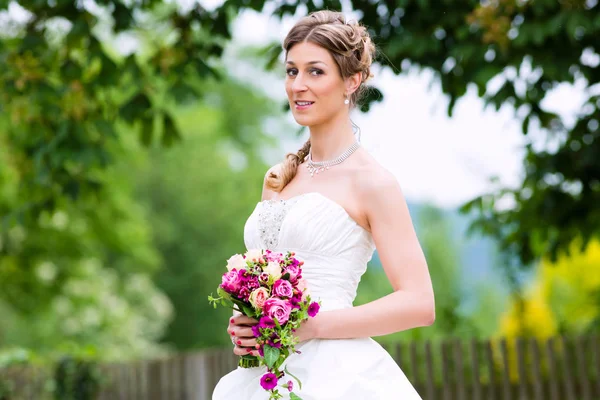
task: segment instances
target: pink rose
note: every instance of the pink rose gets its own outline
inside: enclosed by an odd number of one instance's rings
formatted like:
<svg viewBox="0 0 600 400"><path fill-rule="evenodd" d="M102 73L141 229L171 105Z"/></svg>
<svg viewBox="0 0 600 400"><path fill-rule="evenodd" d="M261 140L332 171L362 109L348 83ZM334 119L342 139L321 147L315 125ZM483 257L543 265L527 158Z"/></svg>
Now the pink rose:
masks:
<svg viewBox="0 0 600 400"><path fill-rule="evenodd" d="M273 288L273 293L277 296L281 297L282 298L290 298L293 294L293 289L292 284L288 281L281 279L279 279L274 283Z"/></svg>
<svg viewBox="0 0 600 400"><path fill-rule="evenodd" d="M236 294L240 289L242 281L236 269L232 269L232 270L224 274L223 274L221 287L227 292L232 294Z"/></svg>
<svg viewBox="0 0 600 400"><path fill-rule="evenodd" d="M293 282L294 284L299 277L300 273L300 268L297 264L292 264L288 266L284 272L284 276L286 273L290 275L289 277L289 281Z"/></svg>
<svg viewBox="0 0 600 400"><path fill-rule="evenodd" d="M292 308L290 302L276 298L270 298L264 302L264 311L266 315L272 318L277 320L280 324L284 324L288 321Z"/></svg>
<svg viewBox="0 0 600 400"><path fill-rule="evenodd" d="M252 305L257 309L262 309L266 300L268 299L269 295L269 294L266 288L261 287L253 291L250 295L249 300Z"/></svg>

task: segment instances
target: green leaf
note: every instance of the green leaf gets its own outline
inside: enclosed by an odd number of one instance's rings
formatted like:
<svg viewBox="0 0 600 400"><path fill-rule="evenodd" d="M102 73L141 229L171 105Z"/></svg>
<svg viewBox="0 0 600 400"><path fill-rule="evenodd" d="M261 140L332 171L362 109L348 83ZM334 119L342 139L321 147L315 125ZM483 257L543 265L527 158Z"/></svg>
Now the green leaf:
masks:
<svg viewBox="0 0 600 400"><path fill-rule="evenodd" d="M255 316L255 312L253 308L243 304L242 309L247 316L251 317Z"/></svg>
<svg viewBox="0 0 600 400"><path fill-rule="evenodd" d="M143 145L147 147L151 145L152 141L153 129L153 118L146 116L142 121L140 132L140 140Z"/></svg>
<svg viewBox="0 0 600 400"><path fill-rule="evenodd" d="M291 400L301 400L303 399L295 394L296 393L291 392L289 393L290 399Z"/></svg>
<svg viewBox="0 0 600 400"><path fill-rule="evenodd" d="M163 123L163 127L162 144L166 147L170 147L172 144L181 139L181 136L178 129L175 124L174 120L171 115L164 111Z"/></svg>
<svg viewBox="0 0 600 400"><path fill-rule="evenodd" d="M151 107L151 102L147 95L143 92L139 92L135 95L126 103L120 108L120 115L124 120L130 124L134 123L137 120Z"/></svg>
<svg viewBox="0 0 600 400"><path fill-rule="evenodd" d="M116 33L129 29L133 23L133 16L131 10L124 5L120 2L115 2L113 12L114 25L114 29Z"/></svg>
<svg viewBox="0 0 600 400"><path fill-rule="evenodd" d="M94 123L97 130L100 134L108 138L116 138L117 136L116 132L113 125L106 120L104 119L99 119L94 122Z"/></svg>
<svg viewBox="0 0 600 400"><path fill-rule="evenodd" d="M264 345L264 350L263 348L265 360L266 365L270 368L272 368L276 361L278 360L280 353L279 349L272 347L268 345Z"/></svg>

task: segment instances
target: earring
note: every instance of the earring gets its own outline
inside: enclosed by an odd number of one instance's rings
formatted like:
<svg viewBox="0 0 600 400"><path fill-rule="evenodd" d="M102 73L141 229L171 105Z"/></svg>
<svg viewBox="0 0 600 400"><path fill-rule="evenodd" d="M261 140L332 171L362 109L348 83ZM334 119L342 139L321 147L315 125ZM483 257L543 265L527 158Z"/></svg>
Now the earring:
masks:
<svg viewBox="0 0 600 400"><path fill-rule="evenodd" d="M347 105L350 103L350 102L347 96L346 97L344 101L344 104Z"/></svg>

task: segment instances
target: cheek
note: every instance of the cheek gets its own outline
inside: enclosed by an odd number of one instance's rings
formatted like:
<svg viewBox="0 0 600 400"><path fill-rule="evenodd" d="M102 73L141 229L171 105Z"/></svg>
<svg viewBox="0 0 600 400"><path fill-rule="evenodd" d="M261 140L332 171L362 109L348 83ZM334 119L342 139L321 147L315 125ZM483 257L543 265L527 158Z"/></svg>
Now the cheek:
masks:
<svg viewBox="0 0 600 400"><path fill-rule="evenodd" d="M292 89L292 85L290 80L289 79L285 81L285 90L288 97L292 97L293 94Z"/></svg>
<svg viewBox="0 0 600 400"><path fill-rule="evenodd" d="M326 100L328 106L334 106L339 102L343 103L343 89L340 89L339 82L332 80L324 80L319 88L320 96L323 100Z"/></svg>

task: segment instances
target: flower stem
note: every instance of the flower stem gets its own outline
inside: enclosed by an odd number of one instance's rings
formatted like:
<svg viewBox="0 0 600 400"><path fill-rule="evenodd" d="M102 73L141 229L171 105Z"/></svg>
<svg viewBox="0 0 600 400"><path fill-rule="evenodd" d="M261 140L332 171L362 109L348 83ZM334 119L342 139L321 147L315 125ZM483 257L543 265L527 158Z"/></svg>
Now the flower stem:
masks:
<svg viewBox="0 0 600 400"><path fill-rule="evenodd" d="M259 359L255 356L242 356L239 361L238 365L243 368L247 368L258 367L260 364Z"/></svg>

